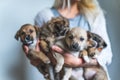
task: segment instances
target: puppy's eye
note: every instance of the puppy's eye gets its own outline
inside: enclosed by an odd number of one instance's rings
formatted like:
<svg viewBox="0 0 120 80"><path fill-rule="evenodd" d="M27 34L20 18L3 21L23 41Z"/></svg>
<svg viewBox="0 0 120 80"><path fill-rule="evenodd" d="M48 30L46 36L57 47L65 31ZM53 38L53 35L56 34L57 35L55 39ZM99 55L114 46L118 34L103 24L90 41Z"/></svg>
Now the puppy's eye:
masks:
<svg viewBox="0 0 120 80"><path fill-rule="evenodd" d="M70 34L69 39L73 39L73 35L71 35Z"/></svg>
<svg viewBox="0 0 120 80"><path fill-rule="evenodd" d="M80 37L80 41L83 41L85 39L82 37Z"/></svg>
<svg viewBox="0 0 120 80"><path fill-rule="evenodd" d="M34 31L30 29L29 32L32 33Z"/></svg>
<svg viewBox="0 0 120 80"><path fill-rule="evenodd" d="M21 35L24 35L25 33L26 32L21 32Z"/></svg>

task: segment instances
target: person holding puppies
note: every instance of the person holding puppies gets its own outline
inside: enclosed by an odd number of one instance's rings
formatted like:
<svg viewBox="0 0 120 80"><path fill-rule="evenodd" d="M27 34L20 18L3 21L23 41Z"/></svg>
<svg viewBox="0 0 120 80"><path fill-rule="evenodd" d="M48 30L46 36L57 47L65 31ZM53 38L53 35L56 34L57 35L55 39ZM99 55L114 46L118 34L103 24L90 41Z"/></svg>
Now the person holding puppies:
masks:
<svg viewBox="0 0 120 80"><path fill-rule="evenodd" d="M83 59L81 58L77 58L73 56L68 53L63 53L64 51L60 48L56 46L54 46L51 48L55 51L60 52L58 53L63 54L65 60L65 64L71 67L86 67L102 65L105 70L106 70L108 78L108 80L110 80L110 78L107 69L106 65L110 64L112 60L112 54L111 47L107 32L106 28L106 24L104 15L103 11L99 5L98 1L96 0L55 0L53 7L48 9L45 9L39 12L35 18L35 25L40 26L42 26L45 22L49 21L52 17L56 17L61 16L69 20L70 24L69 25L71 28L74 27L78 26L79 28L80 26L84 29L88 31L90 31L99 35L104 39L107 44L107 48L102 51L100 55L99 55L97 59L94 59L89 62L91 63L85 63ZM83 76L81 75L83 74L78 71L74 71L73 69L73 73L72 76L74 76L78 79L76 80L83 80L79 78L81 77L79 76ZM27 46L23 46L25 53L28 53L28 49ZM30 62L34 65L38 65L37 60L36 61L32 61ZM40 50L39 46L36 46L36 50L38 51ZM94 76L94 72L93 74L89 76L89 78L93 77Z"/></svg>

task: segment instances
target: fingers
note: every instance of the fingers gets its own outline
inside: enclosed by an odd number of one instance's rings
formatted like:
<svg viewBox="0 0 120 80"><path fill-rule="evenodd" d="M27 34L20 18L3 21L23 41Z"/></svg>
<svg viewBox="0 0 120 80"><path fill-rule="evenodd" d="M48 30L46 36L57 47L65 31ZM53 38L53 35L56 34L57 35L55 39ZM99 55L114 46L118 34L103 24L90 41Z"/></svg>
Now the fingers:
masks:
<svg viewBox="0 0 120 80"><path fill-rule="evenodd" d="M39 52L40 50L39 43L38 41L35 47L35 50Z"/></svg>
<svg viewBox="0 0 120 80"><path fill-rule="evenodd" d="M57 46L53 45L52 48L53 51L55 51L59 53L63 53L64 51L64 50Z"/></svg>
<svg viewBox="0 0 120 80"><path fill-rule="evenodd" d="M76 67L80 67L83 63L83 59L79 58L74 56L69 53L66 53L62 56L64 56L65 63L67 66Z"/></svg>
<svg viewBox="0 0 120 80"><path fill-rule="evenodd" d="M24 45L23 44L23 49L26 55L28 54L28 50L29 50L28 46Z"/></svg>

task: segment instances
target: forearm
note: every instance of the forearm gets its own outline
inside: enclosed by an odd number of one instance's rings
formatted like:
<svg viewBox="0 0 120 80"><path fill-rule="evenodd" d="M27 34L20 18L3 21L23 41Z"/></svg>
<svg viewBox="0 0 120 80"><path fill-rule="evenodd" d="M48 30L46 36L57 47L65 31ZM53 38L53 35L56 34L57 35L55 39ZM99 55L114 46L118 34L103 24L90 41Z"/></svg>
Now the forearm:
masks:
<svg viewBox="0 0 120 80"><path fill-rule="evenodd" d="M95 59L91 59L89 63L85 62L79 67L94 67L99 66L99 64L97 60Z"/></svg>
<svg viewBox="0 0 120 80"><path fill-rule="evenodd" d="M65 60L65 65L71 67L89 67L98 66L98 63L96 59L93 59L89 62L91 63L88 63L84 62L83 58L79 58L75 57L74 56L69 54L70 53L66 53L63 55Z"/></svg>

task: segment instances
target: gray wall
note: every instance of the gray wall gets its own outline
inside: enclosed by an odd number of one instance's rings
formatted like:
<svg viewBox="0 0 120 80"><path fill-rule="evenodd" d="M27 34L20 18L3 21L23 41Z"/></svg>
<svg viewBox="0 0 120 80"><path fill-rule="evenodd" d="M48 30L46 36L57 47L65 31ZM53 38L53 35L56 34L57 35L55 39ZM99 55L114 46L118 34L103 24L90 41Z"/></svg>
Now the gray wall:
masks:
<svg viewBox="0 0 120 80"><path fill-rule="evenodd" d="M52 5L53 1L54 0L0 0L0 80L36 80L35 77L37 77L42 80L42 76L37 74L37 69L30 65L29 60L25 58L25 56L21 47L21 46L20 42L17 42L14 38L14 36L16 32L21 26L22 25L26 23L30 23L33 24L34 22L34 18L39 11L46 7L50 7ZM35 68L33 69L31 71L31 68ZM34 74L36 76L33 76L33 72ZM27 76L29 77L26 77Z"/></svg>
<svg viewBox="0 0 120 80"><path fill-rule="evenodd" d="M33 23L34 18L37 13L37 12L46 7L50 7L52 5L53 1L54 0L0 0L0 80L36 80L34 76L30 76L32 75L36 75L39 79L43 77L41 75L37 75L38 72L35 72L38 70L36 69L35 69L32 71L34 74L28 72L31 71L31 68L35 68L34 67L30 65L29 61L26 59L19 42L17 42L14 38L15 33L20 27L22 25L25 23ZM120 53L120 42L119 44L120 38L120 20L119 16L120 12L120 1L118 0L99 0L102 7L105 10L106 14L107 27L108 31L112 46L113 54L113 61L111 65L109 67L108 65L110 75L112 79L113 80L120 80L120 68L119 70L120 62L120 57L119 59ZM28 76L29 74L29 78L24 77L26 76ZM23 68L26 67L28 68ZM27 72L27 75L26 74Z"/></svg>
<svg viewBox="0 0 120 80"><path fill-rule="evenodd" d="M109 35L111 42L113 53L113 60L111 65L109 66L108 67L110 75L112 79L113 80L120 80L120 66L119 68L120 64L120 42L119 44L120 38L120 0L99 0L100 3L102 8L104 9L106 13L106 17L107 27Z"/></svg>

